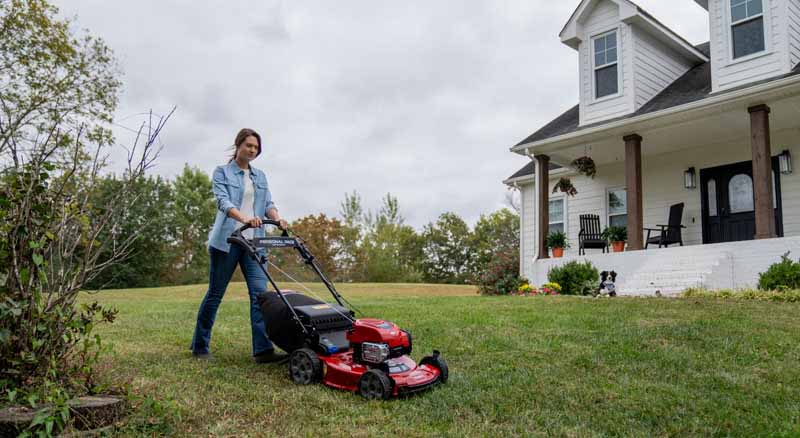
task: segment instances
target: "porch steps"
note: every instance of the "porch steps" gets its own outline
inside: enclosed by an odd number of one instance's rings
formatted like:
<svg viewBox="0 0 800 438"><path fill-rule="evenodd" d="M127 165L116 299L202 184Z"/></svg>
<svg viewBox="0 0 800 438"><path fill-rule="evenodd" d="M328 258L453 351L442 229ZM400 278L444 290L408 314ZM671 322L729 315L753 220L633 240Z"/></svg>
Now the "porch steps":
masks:
<svg viewBox="0 0 800 438"><path fill-rule="evenodd" d="M529 278L537 284L548 282L548 270L573 260L590 262L600 271L617 271L617 290L620 295L639 296L653 296L658 291L661 295L674 296L691 287L702 287L711 289L752 288L757 286L758 275L780 259L787 251L791 251L790 257L796 260L800 257L800 236L758 240L664 248L650 248L646 250L605 254L593 251L584 256L577 255L574 251L562 258L535 260L531 267Z"/></svg>
<svg viewBox="0 0 800 438"><path fill-rule="evenodd" d="M724 269L725 262L730 258L730 252L711 247L693 246L667 249L648 250L642 253L644 260L633 272L626 276L619 286L620 295L650 296L659 294L667 296L680 294L687 289L705 287L708 279L717 270Z"/></svg>

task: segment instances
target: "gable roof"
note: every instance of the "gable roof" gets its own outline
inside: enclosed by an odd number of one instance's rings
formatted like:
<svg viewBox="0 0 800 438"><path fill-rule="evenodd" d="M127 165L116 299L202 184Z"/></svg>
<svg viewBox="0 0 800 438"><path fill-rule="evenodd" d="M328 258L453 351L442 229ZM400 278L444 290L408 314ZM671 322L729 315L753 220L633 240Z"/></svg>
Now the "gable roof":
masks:
<svg viewBox="0 0 800 438"><path fill-rule="evenodd" d="M634 117L701 100L710 96L712 91L711 76L711 63L707 62L696 66L676 80L637 111L627 115L604 121L582 126L579 125L579 105L576 105L560 115L520 142L516 146L545 140L562 135ZM722 91L714 94L720 95L769 82L800 74L800 63L790 73ZM710 43L705 43L695 47L700 51L708 54Z"/></svg>
<svg viewBox="0 0 800 438"><path fill-rule="evenodd" d="M591 12L594 5L601 1L610 1L618 5L620 9L620 20L627 23L634 23L650 33L656 38L694 62L705 62L709 60L707 54L697 51L695 47L685 39L662 23L651 14L630 0L582 0L558 35L563 43L577 50L580 43L577 23L583 19L586 14Z"/></svg>

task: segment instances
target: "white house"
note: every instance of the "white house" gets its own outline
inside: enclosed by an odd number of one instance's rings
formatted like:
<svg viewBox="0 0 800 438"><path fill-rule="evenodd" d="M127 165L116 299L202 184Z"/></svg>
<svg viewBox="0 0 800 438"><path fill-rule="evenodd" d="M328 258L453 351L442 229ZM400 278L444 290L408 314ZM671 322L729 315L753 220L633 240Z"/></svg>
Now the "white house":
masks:
<svg viewBox="0 0 800 438"><path fill-rule="evenodd" d="M800 156L800 0L696 0L709 15L710 43L692 45L629 0L582 0L560 34L561 42L577 51L580 74L580 102L510 149L533 160L504 182L520 189L522 196L521 273L539 285L545 281L550 267L574 259L588 259L601 270L616 270L622 294L675 293L694 285L714 288L754 286L761 271L787 251L800 259L800 175L792 170L792 156ZM581 215L598 214L601 226L627 225L628 240L625 252L607 254L598 249L586 249L586 255L579 255ZM682 203L682 244L661 248L647 245L647 229L667 223L670 206ZM564 230L571 245L563 258L550 258L543 239L552 230ZM571 162L586 155L596 163L597 175L592 179L576 172ZM569 177L578 193L574 196L551 192L561 177Z"/></svg>

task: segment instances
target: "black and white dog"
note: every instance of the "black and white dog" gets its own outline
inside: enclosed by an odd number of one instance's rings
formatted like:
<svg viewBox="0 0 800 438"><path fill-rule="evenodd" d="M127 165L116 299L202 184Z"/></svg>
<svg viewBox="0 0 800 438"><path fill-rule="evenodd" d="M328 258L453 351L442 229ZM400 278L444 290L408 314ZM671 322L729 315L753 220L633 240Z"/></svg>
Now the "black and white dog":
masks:
<svg viewBox="0 0 800 438"><path fill-rule="evenodd" d="M610 271L602 271L600 275L601 275L601 279L599 287L596 296L605 296L614 297L617 295L615 282L617 274L614 270Z"/></svg>

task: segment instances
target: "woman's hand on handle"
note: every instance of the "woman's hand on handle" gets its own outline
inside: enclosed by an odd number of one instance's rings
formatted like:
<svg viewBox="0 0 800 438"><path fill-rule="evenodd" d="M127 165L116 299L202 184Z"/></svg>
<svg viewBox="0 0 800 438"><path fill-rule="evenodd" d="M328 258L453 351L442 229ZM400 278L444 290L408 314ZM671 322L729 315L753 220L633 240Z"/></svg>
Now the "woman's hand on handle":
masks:
<svg viewBox="0 0 800 438"><path fill-rule="evenodd" d="M261 218L257 217L252 217L245 221L245 222L249 224L252 228L257 228L261 226L262 222Z"/></svg>

